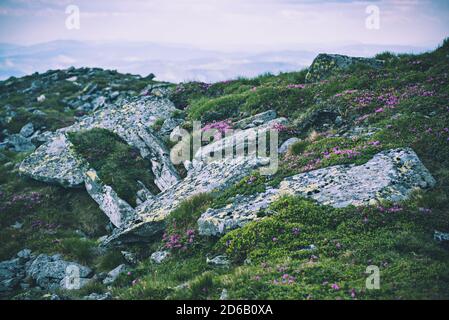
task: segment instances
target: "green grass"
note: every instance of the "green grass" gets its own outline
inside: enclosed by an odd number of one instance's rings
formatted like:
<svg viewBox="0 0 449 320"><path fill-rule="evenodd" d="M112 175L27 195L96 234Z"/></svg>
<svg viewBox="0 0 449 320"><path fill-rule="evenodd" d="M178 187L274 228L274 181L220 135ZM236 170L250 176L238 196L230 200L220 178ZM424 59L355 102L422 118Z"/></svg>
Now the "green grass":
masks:
<svg viewBox="0 0 449 320"><path fill-rule="evenodd" d="M139 150L130 146L122 139L114 133L105 129L94 128L94 129L69 134L69 139L73 144L75 149L97 172L102 181L107 185L111 186L123 200L134 206L136 205L136 194L141 188L137 181L140 181L151 190L154 194L160 191L154 183L154 177L151 170L151 164L148 160L141 158Z"/></svg>

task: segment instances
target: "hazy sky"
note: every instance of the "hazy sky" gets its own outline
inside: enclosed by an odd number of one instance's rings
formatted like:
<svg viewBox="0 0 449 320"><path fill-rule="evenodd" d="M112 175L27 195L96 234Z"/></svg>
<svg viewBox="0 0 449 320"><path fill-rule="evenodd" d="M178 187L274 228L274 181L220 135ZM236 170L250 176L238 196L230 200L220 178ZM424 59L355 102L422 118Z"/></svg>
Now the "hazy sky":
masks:
<svg viewBox="0 0 449 320"><path fill-rule="evenodd" d="M23 44L31 44L59 39L90 40L98 41L111 40L143 41L173 43L181 43L213 49L251 48L262 45L269 47L297 47L303 44L355 42L382 44L433 46L440 42L449 35L449 0L413 0L343 1L281 0L23 0L0 0L0 42ZM67 16L66 7L72 3L80 8L80 30L67 30L65 23ZM368 5L376 5L380 10L380 30L370 30L365 27L365 20L368 15L365 11Z"/></svg>

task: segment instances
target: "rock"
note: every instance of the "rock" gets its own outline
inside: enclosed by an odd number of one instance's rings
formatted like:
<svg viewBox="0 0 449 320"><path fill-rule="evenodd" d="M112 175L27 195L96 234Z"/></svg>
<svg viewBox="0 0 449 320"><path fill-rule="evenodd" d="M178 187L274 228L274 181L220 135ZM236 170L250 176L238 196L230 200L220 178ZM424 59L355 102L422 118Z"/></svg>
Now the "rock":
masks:
<svg viewBox="0 0 449 320"><path fill-rule="evenodd" d="M65 134L56 134L51 137L48 142L39 147L35 152L23 160L19 167L19 172L34 179L39 181L58 184L67 187L80 187L84 181L84 168L83 161L76 156L73 151L73 146L68 139Z"/></svg>
<svg viewBox="0 0 449 320"><path fill-rule="evenodd" d="M90 295L83 297L83 300L96 300L100 301L105 300L112 300L112 294L109 292L105 292L107 293L91 293Z"/></svg>
<svg viewBox="0 0 449 320"><path fill-rule="evenodd" d="M260 213L281 196L286 194L297 195L314 199L319 203L339 208L351 205L358 206L371 205L384 200L396 203L405 200L417 189L427 189L435 186L435 181L414 152L408 148L380 152L364 165L357 166L353 165L339 165L316 170L300 174L284 179L280 184L279 189L269 189L265 192L254 195L242 197L237 196L232 203L223 208L216 209L210 208L199 217L198 224L199 234L211 236L221 235L233 229L241 227L251 221L258 220Z"/></svg>
<svg viewBox="0 0 449 320"><path fill-rule="evenodd" d="M46 100L46 96L42 94L43 95L38 96L37 98L37 102L41 103L45 101Z"/></svg>
<svg viewBox="0 0 449 320"><path fill-rule="evenodd" d="M223 289L220 295L219 301L220 300L228 300L228 298L229 298L227 289Z"/></svg>
<svg viewBox="0 0 449 320"><path fill-rule="evenodd" d="M138 260L135 254L131 252L127 251L121 251L121 253L124 258L129 264L133 264L133 265L137 263L138 261Z"/></svg>
<svg viewBox="0 0 449 320"><path fill-rule="evenodd" d="M352 65L357 64L361 64L370 66L376 68L383 67L384 61L372 58L368 58L352 57L342 55L334 54L319 54L314 60L306 76L306 82L309 83L318 82L323 80L327 78L331 75L339 71L348 69Z"/></svg>
<svg viewBox="0 0 449 320"><path fill-rule="evenodd" d="M71 276L66 276L59 282L60 289L65 290L78 290L82 288L88 284L92 282L92 279L84 278L75 278Z"/></svg>
<svg viewBox="0 0 449 320"><path fill-rule="evenodd" d="M439 242L445 242L449 241L449 233L445 233L435 230L434 233L434 239Z"/></svg>
<svg viewBox="0 0 449 320"><path fill-rule="evenodd" d="M106 98L104 96L100 96L96 98L95 98L92 103L93 105L93 109L94 111L104 106L106 102Z"/></svg>
<svg viewBox="0 0 449 320"><path fill-rule="evenodd" d="M60 255L49 256L44 254L39 254L30 265L26 267L26 274L34 280L38 286L39 286L43 289L52 291L61 288L66 288L67 286L60 280L67 279L69 277L79 279L79 285L85 284L88 277L93 271L89 268L73 262L64 261ZM78 284L75 282L74 286L78 286ZM63 287L60 287L62 283Z"/></svg>
<svg viewBox="0 0 449 320"><path fill-rule="evenodd" d="M228 158L220 162L213 162L206 164L202 162L198 162L194 168L189 171L187 177L170 189L160 193L151 200L139 205L136 209L137 215L136 222L124 229L119 229L104 242L104 245L120 242L126 242L145 241L164 229L165 219L169 214L173 210L183 201L197 194L210 192L213 190L222 191L240 180L254 170L267 164L266 158L246 157L241 157L232 159Z"/></svg>
<svg viewBox="0 0 449 320"><path fill-rule="evenodd" d="M25 137L20 134L14 134L9 136L8 136L6 140L4 142L5 145L16 152L27 152L35 150L36 147L33 145L30 139Z"/></svg>
<svg viewBox="0 0 449 320"><path fill-rule="evenodd" d="M34 110L32 113L33 115L43 117L44 117L48 115L44 112L40 110Z"/></svg>
<svg viewBox="0 0 449 320"><path fill-rule="evenodd" d="M264 112L263 112L250 117L245 118L234 123L233 127L237 129L247 129L251 127L258 126L266 123L270 121L275 119L277 115L275 110L269 110Z"/></svg>
<svg viewBox="0 0 449 320"><path fill-rule="evenodd" d="M279 147L278 151L281 155L282 154L286 153L291 145L295 144L295 143L300 141L301 140L295 137L293 137L287 140Z"/></svg>
<svg viewBox="0 0 449 320"><path fill-rule="evenodd" d="M212 259L206 258L206 263L215 266L223 267L227 267L231 264L230 263L228 259L225 255L218 255Z"/></svg>
<svg viewBox="0 0 449 320"><path fill-rule="evenodd" d="M18 221L17 221L12 225L10 227L16 230L20 230L23 226L23 223L21 223Z"/></svg>
<svg viewBox="0 0 449 320"><path fill-rule="evenodd" d="M287 178L280 183L280 193L299 195L311 198L323 204L339 208L353 205L358 206L372 204L382 200L397 202L407 199L414 190L431 188L436 184L435 180L421 162L416 154L409 148L396 149L380 152L364 165L357 166L353 165L340 165L316 170Z"/></svg>
<svg viewBox="0 0 449 320"><path fill-rule="evenodd" d="M29 249L23 249L17 253L17 257L23 261L25 262L29 261L32 257L32 251Z"/></svg>
<svg viewBox="0 0 449 320"><path fill-rule="evenodd" d="M166 136L170 134L173 130L175 128L180 125L183 121L182 119L169 118L164 121L160 130L159 129L159 134L163 136Z"/></svg>
<svg viewBox="0 0 449 320"><path fill-rule="evenodd" d="M246 196L237 196L231 204L223 208L216 209L210 208L199 217L198 224L198 230L200 235L209 236L215 236L223 234L231 230L242 227L247 223L259 219L258 214L261 211L267 209L272 202L279 197L277 189L268 189L267 191L256 195Z"/></svg>
<svg viewBox="0 0 449 320"><path fill-rule="evenodd" d="M222 154L227 150L242 150L248 149L247 152L249 156L256 152L256 145L255 138L267 133L278 124L286 124L287 120L284 118L277 118L257 127L237 131L232 135L211 143L205 146L200 147L193 158L200 161L209 162L216 160L211 155ZM225 158L229 156L234 157L234 154L229 152L229 154L224 154ZM250 142L254 148L247 148ZM267 141L267 145L269 145L269 141Z"/></svg>
<svg viewBox="0 0 449 320"><path fill-rule="evenodd" d="M130 145L139 149L142 157L152 161L152 170L155 176L155 184L163 191L178 182L180 178L169 157L169 152L160 139L155 136L149 129L157 118L167 118L175 109L174 105L168 100L145 97L123 105L111 105L96 111L92 115L84 117L72 126L57 130L49 141L41 146L31 155L23 161L19 169L21 173L39 181L57 183L67 187L78 187L84 182L84 174L89 168L85 167L83 161L73 152L73 147L66 137L66 133L95 128L103 128L113 131L125 140Z"/></svg>
<svg viewBox="0 0 449 320"><path fill-rule="evenodd" d="M28 138L29 137L33 134L34 130L34 127L32 123L28 123L22 127L19 133L24 137Z"/></svg>
<svg viewBox="0 0 449 320"><path fill-rule="evenodd" d="M109 272L106 277L103 281L103 284L108 285L110 285L115 282L120 275L128 270L127 266L125 264L121 264Z"/></svg>
<svg viewBox="0 0 449 320"><path fill-rule="evenodd" d="M15 258L7 261L0 262L0 296L8 293L14 290L15 288L25 276L24 270L24 266L21 262L19 258Z"/></svg>
<svg viewBox="0 0 449 320"><path fill-rule="evenodd" d="M126 202L118 197L117 193L110 186L104 185L98 177L97 173L92 169L91 169L85 173L85 187L90 196L98 203L100 208L108 217L113 225L118 228L128 226L136 217L136 211Z"/></svg>
<svg viewBox="0 0 449 320"><path fill-rule="evenodd" d="M170 252L168 251L157 251L152 254L150 258L151 260L158 264L162 263L164 260L170 256Z"/></svg>

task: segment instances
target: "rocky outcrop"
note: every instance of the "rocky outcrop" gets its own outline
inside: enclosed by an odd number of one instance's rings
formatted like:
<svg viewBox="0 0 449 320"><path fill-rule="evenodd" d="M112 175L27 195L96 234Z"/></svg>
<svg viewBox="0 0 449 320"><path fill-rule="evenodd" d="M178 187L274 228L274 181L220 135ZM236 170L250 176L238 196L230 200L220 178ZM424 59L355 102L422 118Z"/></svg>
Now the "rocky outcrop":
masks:
<svg viewBox="0 0 449 320"><path fill-rule="evenodd" d="M305 196L313 199L324 205L330 205L337 208L353 205L357 206L375 204L381 201L399 202L408 198L413 191L420 189L427 189L435 186L435 180L419 159L415 152L409 148L396 149L380 152L365 164L359 166L353 165L340 165L316 170L291 177L284 180L280 185L280 192L290 194Z"/></svg>
<svg viewBox="0 0 449 320"><path fill-rule="evenodd" d="M295 137L291 137L293 138L290 138L284 142L282 144L279 148L278 151L278 153L282 154L286 153L291 146L297 142L298 142L301 140Z"/></svg>
<svg viewBox="0 0 449 320"><path fill-rule="evenodd" d="M269 110L264 112L245 118L234 123L233 122L233 127L236 129L242 129L242 130L256 127L264 124L272 120L276 119L277 115L275 110Z"/></svg>
<svg viewBox="0 0 449 320"><path fill-rule="evenodd" d="M192 169L188 173L187 177L170 189L160 193L150 200L145 202L136 208L137 215L136 222L127 228L123 229L117 229L113 235L103 242L106 244L121 242L130 242L135 241L148 240L163 229L165 225L165 219L169 214L173 210L184 200L198 194L214 191L222 191L243 178L254 170L269 163L269 159L265 158L247 157L239 157L241 158L227 159L207 164L200 162Z"/></svg>
<svg viewBox="0 0 449 320"><path fill-rule="evenodd" d="M198 219L198 230L201 235L219 235L242 226L251 221L259 219L258 215L279 197L286 194L302 196L316 200L320 204L332 206L338 208L349 206L375 205L381 201L399 202L407 199L413 191L427 189L435 186L435 180L419 159L415 152L408 148L403 149L396 149L380 152L364 165L340 165L316 170L296 175L285 179L280 184L279 189L268 189L263 193L247 197L236 197L231 205L218 209L209 209Z"/></svg>
<svg viewBox="0 0 449 320"><path fill-rule="evenodd" d="M18 288L27 289L39 288L45 290L54 291L59 289L68 290L79 289L91 281L90 275L93 273L91 269L74 262L70 262L63 260L61 255L55 255L51 256L43 254L36 256L29 249L22 249L15 257L10 260L0 262L0 296L9 294Z"/></svg>
<svg viewBox="0 0 449 320"><path fill-rule="evenodd" d="M135 210L125 201L121 199L111 187L102 183L95 170L89 169L85 174L85 187L90 196L98 203L100 208L108 217L114 226L120 228L126 226L134 220L136 216Z"/></svg>
<svg viewBox="0 0 449 320"><path fill-rule="evenodd" d="M114 283L118 278L121 274L125 273L128 269L128 268L125 264L121 264L109 272L106 277L103 281L103 284L108 285L110 285Z"/></svg>
<svg viewBox="0 0 449 320"><path fill-rule="evenodd" d="M209 162L214 160L217 155L222 155L225 157L234 157L233 149L238 150L244 151L244 154L250 156L256 153L256 138L267 134L271 130L275 130L276 125L284 125L288 122L286 118L278 118L266 122L256 127L252 127L244 130L237 130L231 135L202 147L198 149L194 157L196 160ZM267 140L265 145L269 146L269 141ZM217 157L221 159L221 156Z"/></svg>
<svg viewBox="0 0 449 320"><path fill-rule="evenodd" d="M70 262L63 260L61 255L56 255L50 256L43 254L41 254L34 259L30 265L26 267L26 274L34 280L37 285L43 289L53 291L60 288L63 289L79 289L88 282L89 278L88 278L92 273L91 269L74 262Z"/></svg>
<svg viewBox="0 0 449 320"><path fill-rule="evenodd" d="M198 230L201 235L210 236L216 236L237 228L244 226L248 222L260 219L259 215L262 211L266 210L273 201L279 197L278 189L268 189L264 192L259 194L247 196L237 196L233 199L232 203L223 208L216 209L210 208L204 213L201 216L198 221Z"/></svg>
<svg viewBox="0 0 449 320"><path fill-rule="evenodd" d="M321 81L327 78L331 75L335 73L346 69L355 64L361 64L366 65L377 68L383 66L384 62L373 58L369 58L351 57L342 55L334 54L319 54L314 60L306 76L306 82L310 83L317 82Z"/></svg>
<svg viewBox="0 0 449 320"><path fill-rule="evenodd" d="M163 191L178 181L179 177L169 158L169 153L163 144L152 132L150 126L159 118L169 117L175 109L172 103L165 99L150 96L141 98L121 106L111 105L83 118L72 126L57 130L52 139L37 149L32 155L25 159L19 167L19 171L23 174L40 181L57 183L67 187L73 187L81 185L84 180L84 174L88 168L82 166L76 155L71 147L66 135L67 133L96 128L108 129L116 133L130 145L138 148L143 158L149 159L152 164L152 169L155 176L155 184Z"/></svg>

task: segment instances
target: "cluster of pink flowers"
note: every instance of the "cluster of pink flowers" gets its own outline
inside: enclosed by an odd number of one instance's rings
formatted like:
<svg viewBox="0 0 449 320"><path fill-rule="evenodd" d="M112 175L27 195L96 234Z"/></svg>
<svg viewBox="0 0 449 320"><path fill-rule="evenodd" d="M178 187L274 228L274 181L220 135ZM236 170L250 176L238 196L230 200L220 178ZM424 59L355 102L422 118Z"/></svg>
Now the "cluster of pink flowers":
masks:
<svg viewBox="0 0 449 320"><path fill-rule="evenodd" d="M215 130L216 132L214 135L215 140L218 140L222 138L225 133L232 129L231 121L227 120L222 120L224 121L215 121L211 123L205 125L202 129L203 132L211 130Z"/></svg>
<svg viewBox="0 0 449 320"><path fill-rule="evenodd" d="M286 126L280 123L276 123L272 125L272 129L276 130L278 132L288 132L289 130L290 129Z"/></svg>
<svg viewBox="0 0 449 320"><path fill-rule="evenodd" d="M43 200L44 196L41 193L37 192L28 192L30 193L17 194L13 195L12 198L8 201L3 202L3 204L0 208L4 208L18 204L19 204L26 209L31 209L36 205L40 204Z"/></svg>
<svg viewBox="0 0 449 320"><path fill-rule="evenodd" d="M295 89L295 88L299 89L303 89L305 88L305 84L291 84L287 85L287 88L291 89Z"/></svg>
<svg viewBox="0 0 449 320"><path fill-rule="evenodd" d="M195 238L195 230L191 229L187 229L189 230L186 230L185 235L183 235L176 233L171 235L167 235L166 233L163 234L163 238L162 239L164 243L165 241L165 247L168 249L187 249L188 245L193 243Z"/></svg>
<svg viewBox="0 0 449 320"><path fill-rule="evenodd" d="M34 229L42 229L53 230L58 228L60 226L52 223L48 223L44 221L40 220L36 220L31 223L31 227Z"/></svg>
<svg viewBox="0 0 449 320"><path fill-rule="evenodd" d="M284 274L283 274L279 280L275 279L273 280L273 284L278 285L287 285L294 284L296 280L296 278L295 277L290 275L286 273Z"/></svg>
<svg viewBox="0 0 449 320"><path fill-rule="evenodd" d="M381 212L392 213L400 212L404 209L398 205L394 205L394 206L389 208L385 208L381 206L378 206L378 210Z"/></svg>

